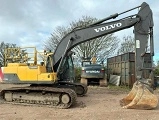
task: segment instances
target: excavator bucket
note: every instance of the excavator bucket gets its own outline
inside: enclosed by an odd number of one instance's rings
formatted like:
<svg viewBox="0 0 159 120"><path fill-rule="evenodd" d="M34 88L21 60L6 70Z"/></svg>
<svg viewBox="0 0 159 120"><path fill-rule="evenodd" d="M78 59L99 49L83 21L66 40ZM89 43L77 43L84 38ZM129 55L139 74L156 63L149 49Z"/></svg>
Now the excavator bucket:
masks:
<svg viewBox="0 0 159 120"><path fill-rule="evenodd" d="M151 92L150 91L145 85L139 82L135 82L132 89L128 95L124 98L120 100L120 106L121 104L122 108L133 109L141 109L145 110L152 109L156 108L158 104L158 97Z"/></svg>

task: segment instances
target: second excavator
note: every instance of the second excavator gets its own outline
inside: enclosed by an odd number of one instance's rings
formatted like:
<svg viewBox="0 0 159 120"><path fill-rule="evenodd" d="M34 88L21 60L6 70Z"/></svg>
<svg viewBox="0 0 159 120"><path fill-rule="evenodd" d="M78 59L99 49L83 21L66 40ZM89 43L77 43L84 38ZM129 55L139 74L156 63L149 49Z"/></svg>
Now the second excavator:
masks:
<svg viewBox="0 0 159 120"><path fill-rule="evenodd" d="M62 39L55 49L54 53L47 54L46 64L37 64L36 59L33 64L26 63L30 60L25 60L22 54L17 54L13 55L11 54L6 56L6 64L2 68L3 78L3 82L7 83L30 84L30 86L16 87L5 89L2 90L0 94L2 99L7 103L30 104L42 105L46 105L58 108L68 108L75 104L76 100L76 94L81 96L85 95L87 91L87 87L81 84L74 83L74 69L71 55L72 55L71 49L80 44L81 43L109 34L129 28L134 26L134 31L136 46L136 56L135 54L136 62L136 78L137 82L133 90L128 97L122 99L120 102L123 108L140 108L151 109L156 107L158 103L157 97L153 94L153 90L151 90L153 83L153 78L150 79L151 85L146 82L147 80L142 77L142 71L144 70L143 63L144 56L146 52L146 48L148 40L150 37L151 49L151 57L153 58L154 53L153 48L153 17L151 9L147 3L144 2L139 6L131 9L121 13L117 13L106 18L98 21L94 23L83 28L76 28L74 29ZM138 14L128 16L124 18L118 20L107 22L107 20L114 19L120 15L135 9L138 8L139 10ZM23 58L24 61L16 61L17 58ZM152 70L152 65L149 69ZM140 96L136 98L139 93Z"/></svg>

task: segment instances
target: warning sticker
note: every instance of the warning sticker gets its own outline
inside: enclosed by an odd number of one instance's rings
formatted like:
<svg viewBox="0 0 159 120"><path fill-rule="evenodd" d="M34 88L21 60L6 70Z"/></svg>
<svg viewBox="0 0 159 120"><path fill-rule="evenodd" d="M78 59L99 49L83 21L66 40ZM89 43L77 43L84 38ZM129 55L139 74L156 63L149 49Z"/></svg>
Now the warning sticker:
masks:
<svg viewBox="0 0 159 120"><path fill-rule="evenodd" d="M136 48L140 48L140 41L138 40L136 40Z"/></svg>

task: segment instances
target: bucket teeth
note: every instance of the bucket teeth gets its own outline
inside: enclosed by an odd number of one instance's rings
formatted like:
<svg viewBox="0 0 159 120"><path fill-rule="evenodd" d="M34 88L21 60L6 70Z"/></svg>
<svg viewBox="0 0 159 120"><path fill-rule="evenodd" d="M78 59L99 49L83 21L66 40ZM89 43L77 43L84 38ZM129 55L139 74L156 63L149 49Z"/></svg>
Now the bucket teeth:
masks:
<svg viewBox="0 0 159 120"><path fill-rule="evenodd" d="M120 104L122 108L133 109L152 109L156 108L158 104L158 100L157 96L150 92L148 88L147 87L146 88L144 84L140 83L134 83L133 87L129 94L124 98L120 100Z"/></svg>

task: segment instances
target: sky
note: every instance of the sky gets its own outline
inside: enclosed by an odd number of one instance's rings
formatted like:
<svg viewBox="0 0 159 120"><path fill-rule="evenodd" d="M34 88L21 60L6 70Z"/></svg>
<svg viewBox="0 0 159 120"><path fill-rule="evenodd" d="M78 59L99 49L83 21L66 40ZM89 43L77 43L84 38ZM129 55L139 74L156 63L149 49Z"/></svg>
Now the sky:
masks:
<svg viewBox="0 0 159 120"><path fill-rule="evenodd" d="M19 46L34 46L39 48L37 49L43 49L44 42L51 37L51 33L59 26L68 26L72 21L79 20L83 16L89 16L94 17L98 19L102 19L107 17L115 13L120 13L140 5L144 2L148 3L153 12L154 26L154 40L155 54L154 59L155 61L159 60L159 36L158 32L159 26L159 12L158 8L159 2L158 0L0 0L0 42L4 41L6 43L13 43ZM127 29L114 33L122 40L122 36L133 35L133 28L129 28L131 29ZM138 11L134 11L127 14L119 16L118 18L126 17L132 14L136 14Z"/></svg>

